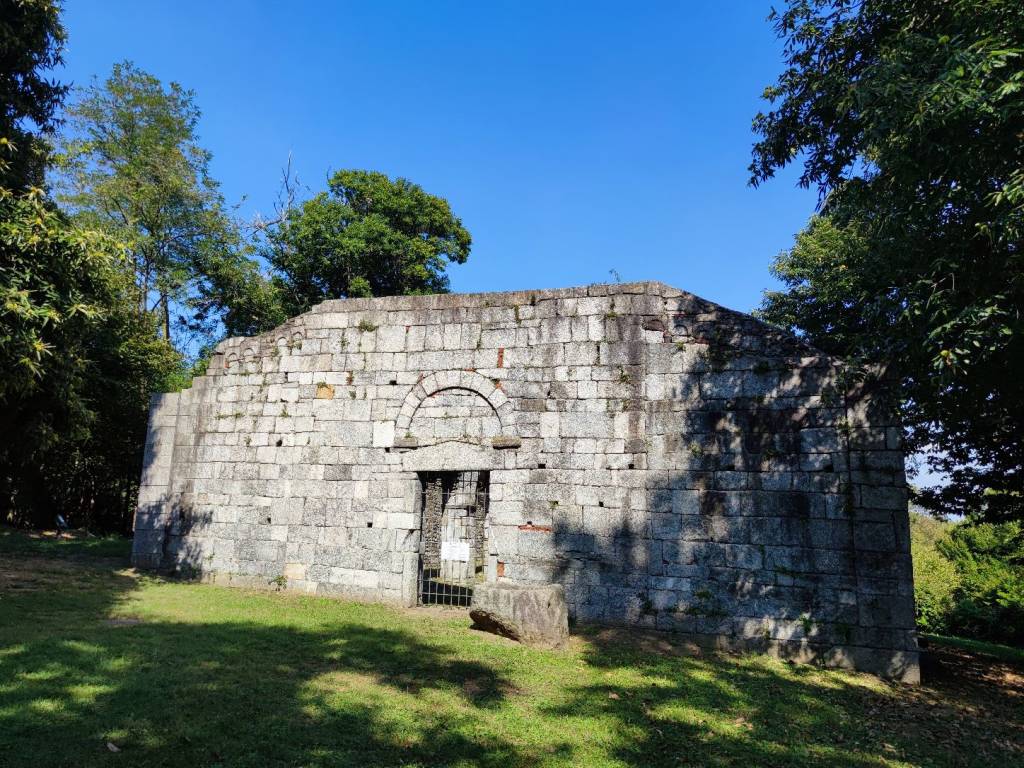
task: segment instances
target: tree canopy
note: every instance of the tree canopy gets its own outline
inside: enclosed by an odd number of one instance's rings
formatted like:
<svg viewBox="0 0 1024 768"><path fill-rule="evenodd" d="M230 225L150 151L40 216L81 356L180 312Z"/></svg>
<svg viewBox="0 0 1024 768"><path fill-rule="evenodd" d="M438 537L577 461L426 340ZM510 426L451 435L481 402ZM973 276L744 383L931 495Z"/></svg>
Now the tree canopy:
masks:
<svg viewBox="0 0 1024 768"><path fill-rule="evenodd" d="M61 64L66 33L59 19L60 6L52 0L0 0L0 188L19 190L28 185L41 186L47 151L45 139L39 134L50 134L58 124L56 114L68 87L45 77L45 72Z"/></svg>
<svg viewBox="0 0 1024 768"><path fill-rule="evenodd" d="M44 167L50 158L47 134L57 125L55 113L65 92L64 86L46 80L41 72L59 61L63 32L55 3L26 1L2 4L0 20L0 79L5 111L0 119L0 366L5 371L0 380L0 514L18 523L51 524L57 511L79 521L120 528L129 522L140 469L149 393L170 387L180 369L178 355L157 334L150 316L137 310L136 295L123 244L105 232L71 222L42 188Z"/></svg>
<svg viewBox="0 0 1024 768"><path fill-rule="evenodd" d="M950 484L921 494L929 508L997 519L1024 517L1024 270L1021 253L1024 230L1024 4L999 0L790 0L784 10L771 16L785 47L786 69L764 93L772 108L753 120L760 138L754 148L750 181L760 185L789 163L801 164L800 184L819 189L822 208L790 250L779 255L773 268L786 290L767 292L762 310L765 319L801 333L822 349L857 361L883 363L898 382L910 450L932 450L932 467L949 474Z"/></svg>
<svg viewBox="0 0 1024 768"><path fill-rule="evenodd" d="M118 527L128 523L139 471L150 393L171 387L179 370L179 356L158 334L150 316L137 312L130 272L120 243L101 232L77 227L38 192L17 196L0 193L0 303L4 307L0 329L0 365L5 371L0 387L0 508L16 520L50 525L57 510L72 518L78 513L94 523Z"/></svg>
<svg viewBox="0 0 1024 768"><path fill-rule="evenodd" d="M268 230L266 257L275 272L275 279L286 314L295 315L326 299L339 298L447 292L449 285L446 269L450 263L465 263L471 249L471 236L444 199L427 193L418 185L402 178L392 179L381 173L357 170L342 170L330 177L327 190L302 203L288 207L279 226Z"/></svg>
<svg viewBox="0 0 1024 768"><path fill-rule="evenodd" d="M945 522L911 512L910 522L913 562L915 601L919 628L927 632L990 639L1020 645L1024 640L1024 532L1020 520L1002 523Z"/></svg>
<svg viewBox="0 0 1024 768"><path fill-rule="evenodd" d="M140 309L159 315L165 336L185 350L197 338L217 334L219 298L201 294L203 280L232 269L244 273L246 260L241 236L208 169L212 154L200 146L196 132L200 113L193 93L172 82L167 86L129 62L115 65L108 79L84 89L67 109L68 123L55 174L60 200L81 224L104 230L126 245L133 265Z"/></svg>

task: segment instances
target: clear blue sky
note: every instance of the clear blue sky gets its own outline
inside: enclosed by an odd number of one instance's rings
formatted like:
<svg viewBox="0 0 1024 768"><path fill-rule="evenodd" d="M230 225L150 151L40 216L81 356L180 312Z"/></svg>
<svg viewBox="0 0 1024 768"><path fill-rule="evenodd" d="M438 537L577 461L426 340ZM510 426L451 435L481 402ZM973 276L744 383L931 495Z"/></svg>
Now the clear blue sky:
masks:
<svg viewBox="0 0 1024 768"><path fill-rule="evenodd" d="M69 36L64 79L80 85L107 74L114 62L128 58L159 78L194 89L202 112L201 143L214 153L213 171L230 202L244 199L242 213L269 212L289 151L303 182L318 192L331 168L366 168L406 177L449 200L474 237L469 263L451 270L454 291L555 287L609 281L612 268L625 280L657 279L735 308L749 311L772 282L767 266L814 210L816 192L797 189L792 172L755 191L745 184L752 140L751 119L762 105L759 95L781 69L780 46L766 20L769 2L745 1L725 3L467 2L148 2L66 0L65 21Z"/></svg>

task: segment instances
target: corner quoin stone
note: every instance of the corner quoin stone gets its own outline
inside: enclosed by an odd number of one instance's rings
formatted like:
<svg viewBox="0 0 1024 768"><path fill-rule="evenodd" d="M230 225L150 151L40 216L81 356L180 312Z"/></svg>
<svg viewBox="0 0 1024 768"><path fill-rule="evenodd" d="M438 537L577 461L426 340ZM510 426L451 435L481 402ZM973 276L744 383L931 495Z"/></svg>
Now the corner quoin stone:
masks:
<svg viewBox="0 0 1024 768"><path fill-rule="evenodd" d="M138 567L184 571L231 584L258 585L404 605L417 601L423 472L486 470L489 480L484 573L487 583L562 587L568 614L574 621L667 630L707 646L766 651L786 658L854 668L913 682L918 676L905 478L899 427L879 386L849 380L842 363L775 328L658 282L502 293L330 300L258 337L226 339L191 388L152 400L132 557Z"/></svg>
<svg viewBox="0 0 1024 768"><path fill-rule="evenodd" d="M477 628L507 637L532 646L551 648L562 648L568 640L568 614L563 586L557 584L538 586L529 586L500 582L479 585L474 589L470 611L470 617Z"/></svg>

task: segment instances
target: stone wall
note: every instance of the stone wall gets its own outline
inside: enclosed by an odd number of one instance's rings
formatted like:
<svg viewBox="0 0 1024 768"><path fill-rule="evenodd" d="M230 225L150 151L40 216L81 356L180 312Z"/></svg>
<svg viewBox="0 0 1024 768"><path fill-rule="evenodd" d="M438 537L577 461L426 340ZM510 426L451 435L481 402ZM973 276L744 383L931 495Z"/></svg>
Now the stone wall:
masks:
<svg viewBox="0 0 1024 768"><path fill-rule="evenodd" d="M643 283L558 290L328 301L259 338L227 340L218 347L207 374L185 391L154 400L136 527L135 561L139 566L184 569L218 580L409 604L415 601L420 529L420 472L448 470L490 470L487 578L524 583L562 583L575 620L672 630L719 647L763 649L793 658L861 668L912 681L917 674L906 493L900 432L868 385L849 382L838 362L755 320L659 283Z"/></svg>

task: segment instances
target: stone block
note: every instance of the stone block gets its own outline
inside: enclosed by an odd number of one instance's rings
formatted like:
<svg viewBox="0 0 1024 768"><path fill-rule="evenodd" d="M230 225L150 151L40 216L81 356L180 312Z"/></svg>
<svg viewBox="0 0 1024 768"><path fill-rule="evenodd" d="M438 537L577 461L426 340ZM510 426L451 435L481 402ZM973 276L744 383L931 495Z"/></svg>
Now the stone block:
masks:
<svg viewBox="0 0 1024 768"><path fill-rule="evenodd" d="M867 508L873 508L885 510L906 510L907 494L905 487L898 486L894 487L878 486L860 486L860 505Z"/></svg>
<svg viewBox="0 0 1024 768"><path fill-rule="evenodd" d="M568 640L568 612L564 588L558 584L538 586L525 586L502 582L478 584L474 589L470 611L470 616L476 628L501 635L529 645L548 648L560 648L565 646Z"/></svg>
<svg viewBox="0 0 1024 768"><path fill-rule="evenodd" d="M872 550L882 552L890 552L896 549L896 531L892 524L885 523L861 522L857 521L853 527L854 545L860 550Z"/></svg>
<svg viewBox="0 0 1024 768"><path fill-rule="evenodd" d="M374 447L389 447L393 445L395 437L395 427L394 422L373 423L373 435L372 439Z"/></svg>
<svg viewBox="0 0 1024 768"><path fill-rule="evenodd" d="M838 430L834 428L816 428L800 430L799 436L801 453L829 453L843 449L841 436Z"/></svg>

